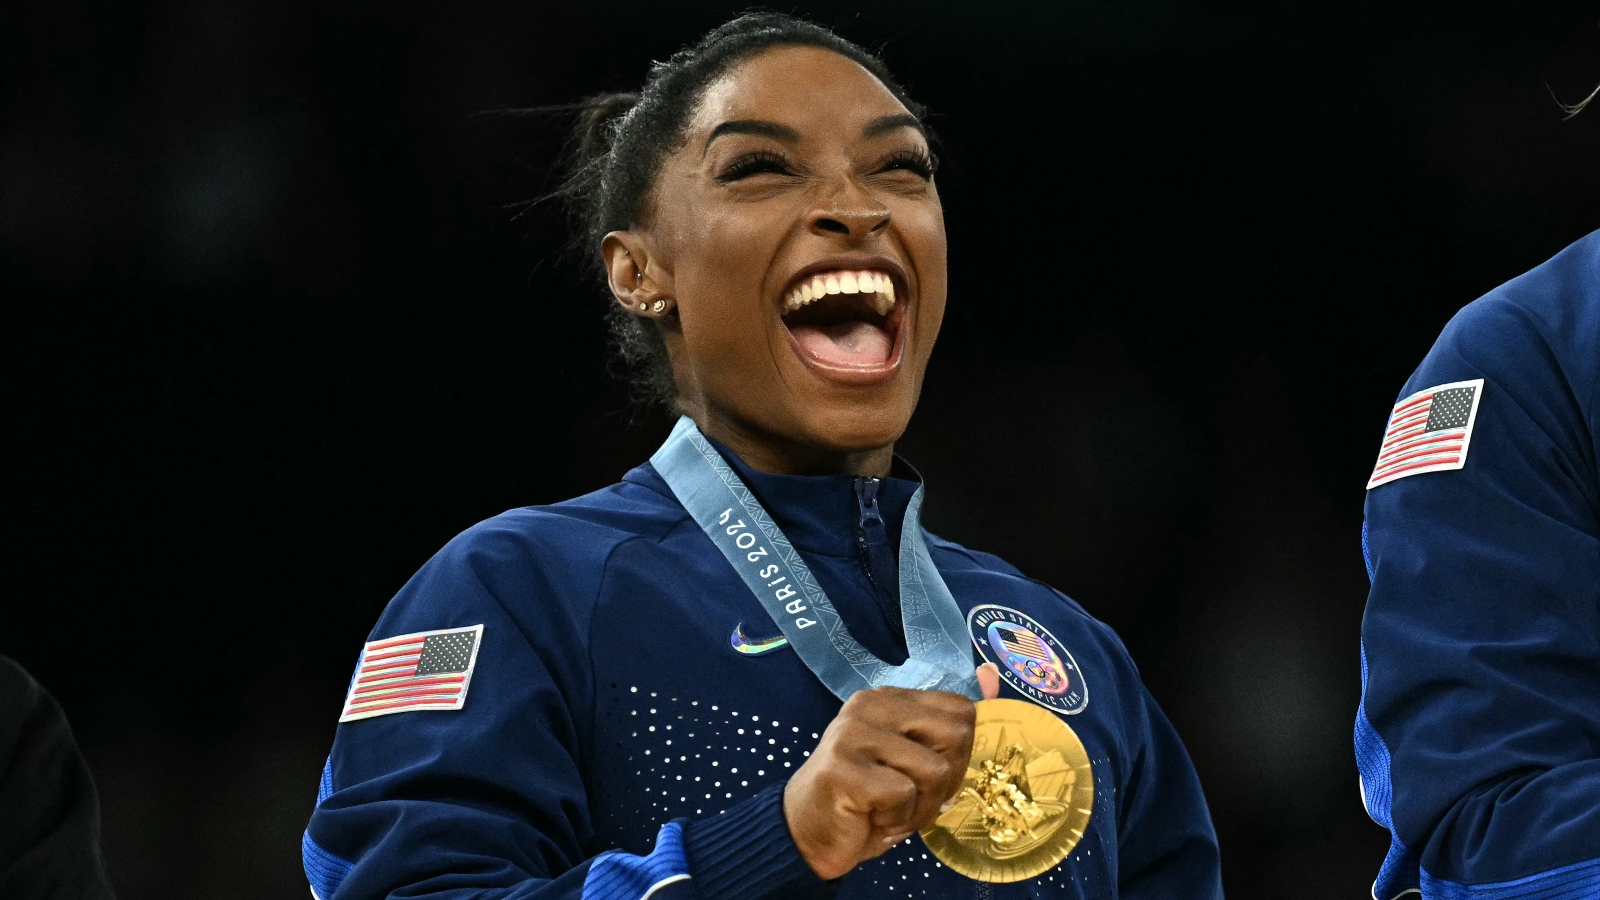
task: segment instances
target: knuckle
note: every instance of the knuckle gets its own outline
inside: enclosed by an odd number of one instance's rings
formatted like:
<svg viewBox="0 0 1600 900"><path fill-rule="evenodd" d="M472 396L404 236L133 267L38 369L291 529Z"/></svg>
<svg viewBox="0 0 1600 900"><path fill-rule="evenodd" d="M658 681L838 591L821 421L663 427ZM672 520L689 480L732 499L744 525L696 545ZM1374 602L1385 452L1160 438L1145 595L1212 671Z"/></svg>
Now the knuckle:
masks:
<svg viewBox="0 0 1600 900"><path fill-rule="evenodd" d="M947 710L951 716L969 722L975 721L976 715L976 704L968 698L952 693L942 695L943 702L942 707Z"/></svg>
<svg viewBox="0 0 1600 900"><path fill-rule="evenodd" d="M861 720L852 718L838 720L835 724L837 737L837 743L844 745L851 746L858 744L863 740L866 726Z"/></svg>
<svg viewBox="0 0 1600 900"><path fill-rule="evenodd" d="M973 741L974 731L971 727L966 727L956 724L951 724L934 732L931 736L938 747L949 748L960 748L967 747Z"/></svg>

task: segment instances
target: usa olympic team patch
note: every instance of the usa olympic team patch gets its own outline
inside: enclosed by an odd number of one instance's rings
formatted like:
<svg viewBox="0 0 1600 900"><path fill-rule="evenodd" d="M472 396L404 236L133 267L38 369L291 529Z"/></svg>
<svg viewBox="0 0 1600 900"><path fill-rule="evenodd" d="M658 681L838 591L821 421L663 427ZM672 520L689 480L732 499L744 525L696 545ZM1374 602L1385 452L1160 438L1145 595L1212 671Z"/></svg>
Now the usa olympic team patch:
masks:
<svg viewBox="0 0 1600 900"><path fill-rule="evenodd" d="M1458 470L1465 465L1484 383L1482 378L1440 385L1420 391L1401 400L1394 406L1384 436L1377 462L1367 485L1368 490L1399 479L1428 472Z"/></svg>
<svg viewBox="0 0 1600 900"><path fill-rule="evenodd" d="M458 710L463 706L475 666L484 626L480 625L414 633L365 643L339 722L345 722L396 713L426 710Z"/></svg>
<svg viewBox="0 0 1600 900"><path fill-rule="evenodd" d="M1082 712L1088 704L1087 687L1081 672L1070 654L1050 632L1026 614L999 605L983 604L972 608L967 618L971 638L984 659L997 664L1002 678L1019 693L1038 704L1059 713L1073 715Z"/></svg>

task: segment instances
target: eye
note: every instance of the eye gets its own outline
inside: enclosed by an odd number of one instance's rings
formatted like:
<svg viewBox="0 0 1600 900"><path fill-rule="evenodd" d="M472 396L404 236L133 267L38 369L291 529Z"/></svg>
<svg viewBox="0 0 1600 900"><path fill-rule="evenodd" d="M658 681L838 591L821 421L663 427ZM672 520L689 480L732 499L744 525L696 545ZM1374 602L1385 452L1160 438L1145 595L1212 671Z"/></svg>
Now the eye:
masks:
<svg viewBox="0 0 1600 900"><path fill-rule="evenodd" d="M924 180L930 180L937 167L937 159L927 150L923 148L897 150L888 157L879 168L879 172L886 172L898 170L910 171Z"/></svg>
<svg viewBox="0 0 1600 900"><path fill-rule="evenodd" d="M763 150L742 155L731 162L715 179L722 183L728 183L759 174L771 174L788 175L794 173L787 159L777 153Z"/></svg>

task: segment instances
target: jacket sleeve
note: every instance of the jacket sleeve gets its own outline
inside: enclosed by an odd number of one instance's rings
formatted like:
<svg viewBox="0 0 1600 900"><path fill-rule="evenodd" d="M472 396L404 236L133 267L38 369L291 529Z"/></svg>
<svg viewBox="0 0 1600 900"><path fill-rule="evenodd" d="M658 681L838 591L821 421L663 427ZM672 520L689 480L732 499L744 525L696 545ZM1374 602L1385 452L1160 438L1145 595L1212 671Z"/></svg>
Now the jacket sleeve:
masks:
<svg viewBox="0 0 1600 900"><path fill-rule="evenodd" d="M1369 490L1363 540L1371 586L1362 632L1363 696L1356 723L1356 749L1368 814L1391 831L1391 848L1373 892L1381 900L1418 890L1424 898L1565 898L1600 894L1600 540L1593 421L1597 369L1592 350L1600 324L1578 304L1532 306L1519 302L1516 281L1459 313L1404 390L1403 398L1440 384L1484 379L1463 469L1408 476Z"/></svg>
<svg viewBox="0 0 1600 900"><path fill-rule="evenodd" d="M1126 714L1133 759L1128 780L1119 793L1118 896L1124 900L1165 900L1179 896L1190 900L1222 900L1219 847L1210 815L1194 766L1176 731L1139 678L1130 658L1125 695L1137 698Z"/></svg>
<svg viewBox="0 0 1600 900"><path fill-rule="evenodd" d="M635 854L601 846L594 835L583 766L594 696L588 646L589 614L604 577L604 560L573 563L571 547L601 541L603 536L576 534L587 526L562 523L561 546L543 545L519 517L533 514L525 510L482 523L448 544L395 596L374 630L372 640L433 630L482 625L481 641L462 708L384 715L340 723L322 779L318 803L302 842L303 863L314 895L322 900L375 900L379 898L472 898L476 900L640 900L723 896L736 871L748 897L828 891L795 850L781 810L781 789L763 792L711 819L664 822L649 852Z"/></svg>

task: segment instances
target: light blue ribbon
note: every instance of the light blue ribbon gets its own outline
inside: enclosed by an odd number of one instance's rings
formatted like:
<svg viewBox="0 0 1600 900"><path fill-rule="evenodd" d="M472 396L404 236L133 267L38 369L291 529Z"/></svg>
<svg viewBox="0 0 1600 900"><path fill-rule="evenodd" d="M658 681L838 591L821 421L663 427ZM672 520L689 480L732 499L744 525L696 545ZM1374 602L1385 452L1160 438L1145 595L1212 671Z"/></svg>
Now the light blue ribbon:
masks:
<svg viewBox="0 0 1600 900"><path fill-rule="evenodd" d="M929 555L919 520L924 490L919 485L908 506L902 531L899 567L902 618L909 659L897 667L880 660L853 638L802 558L749 489L688 417L683 417L650 462L754 594L808 667L842 700L861 690L882 686L949 691L977 700L982 697L966 647L965 619Z"/></svg>

